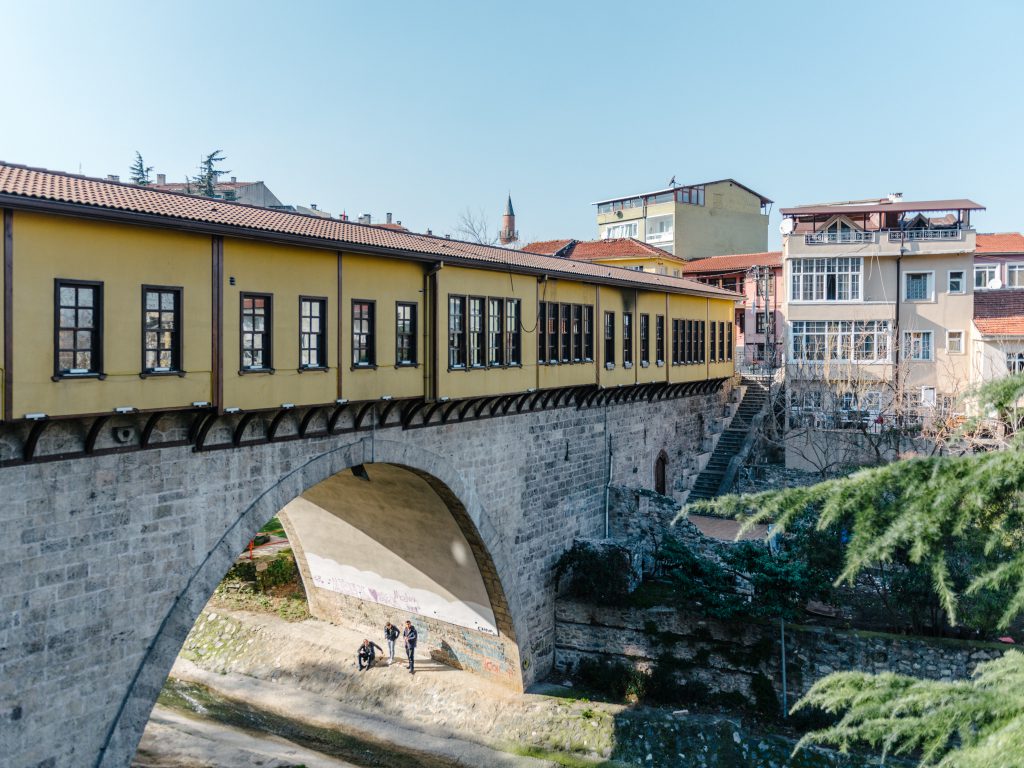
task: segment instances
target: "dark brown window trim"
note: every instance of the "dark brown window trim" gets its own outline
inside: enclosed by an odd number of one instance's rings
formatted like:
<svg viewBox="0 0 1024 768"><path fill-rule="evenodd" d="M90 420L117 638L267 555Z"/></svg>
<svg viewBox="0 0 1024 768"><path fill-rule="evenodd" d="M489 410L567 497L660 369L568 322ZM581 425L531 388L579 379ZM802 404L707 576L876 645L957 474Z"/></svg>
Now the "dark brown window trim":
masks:
<svg viewBox="0 0 1024 768"><path fill-rule="evenodd" d="M187 371L181 370L170 370L168 371L143 371L138 374L139 379L143 379L165 377L174 377L183 378L187 375Z"/></svg>
<svg viewBox="0 0 1024 768"><path fill-rule="evenodd" d="M154 376L164 376L171 375L184 376L183 363L184 358L183 307L184 286L175 286L142 284L141 289L141 356L139 377L143 379ZM146 350L145 335L146 295L147 291L175 292L176 296L176 324L175 333L177 346L176 350L178 365L166 371L159 371L148 369L145 364Z"/></svg>
<svg viewBox="0 0 1024 768"><path fill-rule="evenodd" d="M239 353L239 374L254 373L274 373L275 369L272 364L273 358L273 333L274 293L244 292L239 292L239 325L238 329ZM268 303L266 307L270 312L265 311L264 338L264 360L269 361L271 365L258 368L245 368L240 365L244 355L244 302L246 297L267 299Z"/></svg>
<svg viewBox="0 0 1024 768"><path fill-rule="evenodd" d="M351 344L350 355L350 370L377 370L378 362L376 342L377 338L377 325L378 315L376 311L377 300L373 299L351 298L349 316L350 322L350 340ZM356 350L356 336L354 314L355 306L365 304L369 306L368 330L366 334L367 338L366 346L368 355L372 362L366 363L355 363L354 358Z"/></svg>
<svg viewBox="0 0 1024 768"><path fill-rule="evenodd" d="M320 302L322 307L321 324L321 331L322 341L321 350L325 363L329 362L328 354L329 344L329 337L328 330L330 325L328 321L329 304L327 296L300 295L298 299L298 332L299 336L298 343L298 354L301 362L302 348L302 305L304 301ZM299 363L298 372L309 371L329 371L329 365L303 366Z"/></svg>
<svg viewBox="0 0 1024 768"><path fill-rule="evenodd" d="M306 367L301 367L297 369L297 373L314 372L328 372L331 370L329 367L317 366L308 366Z"/></svg>
<svg viewBox="0 0 1024 768"><path fill-rule="evenodd" d="M395 301L395 368L418 368L420 364L419 334L420 330L419 313L419 303L414 301ZM411 317L412 360L402 361L398 359L400 345L399 322L398 313L400 307L408 307L412 308Z"/></svg>
<svg viewBox="0 0 1024 768"><path fill-rule="evenodd" d="M369 370L378 370L378 364L364 364L362 365L351 365L350 368L351 371Z"/></svg>
<svg viewBox="0 0 1024 768"><path fill-rule="evenodd" d="M104 323L104 283L100 281L79 280L59 277L54 279L53 340L53 374L50 380L55 381L78 379L94 379L105 380L107 376L103 369ZM62 372L59 367L60 289L62 285L91 287L97 289L93 307L94 347L91 351L96 370L80 373Z"/></svg>

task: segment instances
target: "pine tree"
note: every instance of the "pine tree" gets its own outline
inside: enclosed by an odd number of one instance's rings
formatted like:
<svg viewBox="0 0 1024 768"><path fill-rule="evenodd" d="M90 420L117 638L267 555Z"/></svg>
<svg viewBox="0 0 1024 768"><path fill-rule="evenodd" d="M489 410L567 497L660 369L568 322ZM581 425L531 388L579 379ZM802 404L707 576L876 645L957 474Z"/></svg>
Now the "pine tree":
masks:
<svg viewBox="0 0 1024 768"><path fill-rule="evenodd" d="M904 557L929 570L933 588L953 624L962 598L989 591L998 595L1003 609L998 624L1003 629L1024 611L1024 441L1018 436L1007 450L969 456L908 459L811 486L742 497L731 496L691 506L694 511L740 517L746 527L770 521L780 533L812 512L819 530L844 529L849 537L844 564L836 583L851 583L864 569ZM808 734L800 744L831 743L844 748L856 742L867 742L888 752L906 754L920 750L921 765L945 768L1024 768L1024 654L1012 650L1002 659L979 665L972 681L943 683L890 674L836 673L818 682L795 709L815 706L843 716L835 726ZM974 396L978 413L995 413L1004 423L1019 424L1017 404L1024 393L1024 377L1016 376L990 383ZM957 565L955 558L966 546L981 554L976 571L960 591L951 575Z"/></svg>
<svg viewBox="0 0 1024 768"><path fill-rule="evenodd" d="M153 166L146 166L140 152L136 150L136 157L130 169L130 178L133 184L142 185L150 185L152 182L150 176Z"/></svg>
<svg viewBox="0 0 1024 768"><path fill-rule="evenodd" d="M216 187L220 175L231 173L227 170L220 170L217 166L227 159L222 154L222 150L218 149L206 155L199 165L199 173L187 181L187 191L191 194L196 194L211 198L216 196Z"/></svg>

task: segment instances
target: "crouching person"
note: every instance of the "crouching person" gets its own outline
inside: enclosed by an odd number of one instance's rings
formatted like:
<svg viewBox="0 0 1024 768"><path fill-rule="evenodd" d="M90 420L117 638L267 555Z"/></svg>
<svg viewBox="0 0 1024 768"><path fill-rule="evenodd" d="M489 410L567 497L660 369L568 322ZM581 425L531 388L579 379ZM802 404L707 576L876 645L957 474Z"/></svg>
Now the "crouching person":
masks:
<svg viewBox="0 0 1024 768"><path fill-rule="evenodd" d="M379 646L365 638L358 649L357 655L359 670L362 671L369 668L375 662L375 651L379 651L383 654L383 649Z"/></svg>

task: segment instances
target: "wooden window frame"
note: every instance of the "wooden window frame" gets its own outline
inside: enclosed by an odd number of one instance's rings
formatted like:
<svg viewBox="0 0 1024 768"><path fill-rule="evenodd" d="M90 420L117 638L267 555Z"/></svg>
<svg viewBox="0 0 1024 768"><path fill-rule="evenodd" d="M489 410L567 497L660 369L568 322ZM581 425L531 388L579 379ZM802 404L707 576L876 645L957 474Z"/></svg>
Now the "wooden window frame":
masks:
<svg viewBox="0 0 1024 768"><path fill-rule="evenodd" d="M182 328L183 308L182 310L184 288L180 286L174 286L143 284L141 288L141 341L140 378L144 378L164 376L184 376L186 372L183 368L183 337ZM172 337L172 365L166 370L158 370L146 366L146 357L149 350L146 343L146 320L147 308L146 304L147 296L150 292L175 294L175 325Z"/></svg>
<svg viewBox="0 0 1024 768"><path fill-rule="evenodd" d="M323 372L329 370L328 361L328 330L329 324L327 320L328 304L328 297L299 295L299 329L298 351L299 357L298 372ZM303 312L303 305L307 302L320 304L320 317L321 323L320 331L315 334L302 332ZM302 355L305 350L303 337L307 335L316 335L319 339L318 365L302 365Z"/></svg>
<svg viewBox="0 0 1024 768"><path fill-rule="evenodd" d="M485 363L488 368L505 367L505 300L500 297L487 297L485 305ZM496 314L491 310L497 308Z"/></svg>
<svg viewBox="0 0 1024 768"><path fill-rule="evenodd" d="M639 360L641 367L650 366L650 315L642 312L639 316Z"/></svg>
<svg viewBox="0 0 1024 768"><path fill-rule="evenodd" d="M727 360L731 362L734 358L734 324L731 322L727 322Z"/></svg>
<svg viewBox="0 0 1024 768"><path fill-rule="evenodd" d="M517 298L505 298L504 303L505 367L522 367L522 300ZM509 311L512 306L516 307L514 313Z"/></svg>
<svg viewBox="0 0 1024 768"><path fill-rule="evenodd" d="M615 364L615 311L604 311L604 361L605 367L609 369L614 368Z"/></svg>
<svg viewBox="0 0 1024 768"><path fill-rule="evenodd" d="M633 312L623 312L622 334L623 348L622 355L624 368L633 368L634 353Z"/></svg>
<svg viewBox="0 0 1024 768"><path fill-rule="evenodd" d="M583 362L593 362L595 358L594 353L594 307L591 305L583 305Z"/></svg>
<svg viewBox="0 0 1024 768"><path fill-rule="evenodd" d="M547 354L546 363L557 365L559 361L558 314L558 304L554 302L547 302L545 317L546 319L544 332L546 337L545 346Z"/></svg>
<svg viewBox="0 0 1024 768"><path fill-rule="evenodd" d="M571 328L571 306L562 302L559 306L558 328L559 346L559 360L560 364L568 364L572 362L572 354L571 347L572 343Z"/></svg>
<svg viewBox="0 0 1024 768"><path fill-rule="evenodd" d="M54 278L53 369L52 380L83 379L95 379L104 380L106 375L103 369L103 353L104 331L103 320L104 294L104 283L100 281L79 280L64 278ZM72 372L80 369L61 370L60 365L60 312L61 308L60 287L89 288L93 289L93 319L91 357L91 368L83 372ZM73 333L78 334L78 328L76 324ZM74 306L76 313L79 306L76 302Z"/></svg>
<svg viewBox="0 0 1024 768"><path fill-rule="evenodd" d="M573 363L582 363L584 358L583 349L583 305L577 304L572 304L571 309L570 329L571 337L571 359Z"/></svg>
<svg viewBox="0 0 1024 768"><path fill-rule="evenodd" d="M414 368L419 366L418 353L418 335L419 331L418 320L418 302L395 301L395 368L407 367ZM404 335L401 331L401 324L407 321L399 316L402 309L410 309L410 315L408 319L410 326L410 331ZM403 336L409 336L408 346L410 351L409 359L401 359L400 352L403 346L401 340Z"/></svg>
<svg viewBox="0 0 1024 768"><path fill-rule="evenodd" d="M665 360L664 348L665 332L665 316L660 314L656 316L655 330L656 364L664 364Z"/></svg>
<svg viewBox="0 0 1024 768"><path fill-rule="evenodd" d="M378 367L376 349L376 300L353 298L351 302L350 320L351 324L351 370L374 370ZM367 362L357 362L356 354L358 347L357 336L363 335L356 330L356 306L367 305L367 327L366 338Z"/></svg>
<svg viewBox="0 0 1024 768"><path fill-rule="evenodd" d="M239 374L274 373L273 360L273 329L274 293L246 292L239 292ZM245 349L244 338L246 331L244 330L245 302L246 298L261 298L266 300L264 315L264 329L261 333L263 337L263 365L259 367L247 367L243 365ZM256 334L255 330L250 333Z"/></svg>
<svg viewBox="0 0 1024 768"><path fill-rule="evenodd" d="M487 311L487 301L486 297L474 295L467 297L465 319L466 331L466 368L471 369L481 369L487 367L486 323ZM474 304L478 305L479 313L476 317L480 323L477 331L473 331L474 311L473 313ZM474 355L478 358L478 362L473 361Z"/></svg>

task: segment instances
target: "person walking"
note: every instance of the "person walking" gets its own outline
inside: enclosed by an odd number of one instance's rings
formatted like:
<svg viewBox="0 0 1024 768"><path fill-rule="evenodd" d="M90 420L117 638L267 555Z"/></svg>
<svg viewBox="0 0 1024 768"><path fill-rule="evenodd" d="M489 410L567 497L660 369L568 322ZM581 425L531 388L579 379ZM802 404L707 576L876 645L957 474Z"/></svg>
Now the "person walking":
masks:
<svg viewBox="0 0 1024 768"><path fill-rule="evenodd" d="M418 635L416 628L411 623L408 619L405 623L405 628L402 634L405 642L405 647L408 659L408 667L410 674L414 674L414 658Z"/></svg>
<svg viewBox="0 0 1024 768"><path fill-rule="evenodd" d="M357 656L359 671L364 671L370 667L375 662L375 649L379 651L383 654L383 649L368 639L364 639L357 651Z"/></svg>
<svg viewBox="0 0 1024 768"><path fill-rule="evenodd" d="M384 632L384 636L387 644L389 659L389 665L394 663L395 649L395 643L400 634L400 630L389 621L385 623Z"/></svg>

